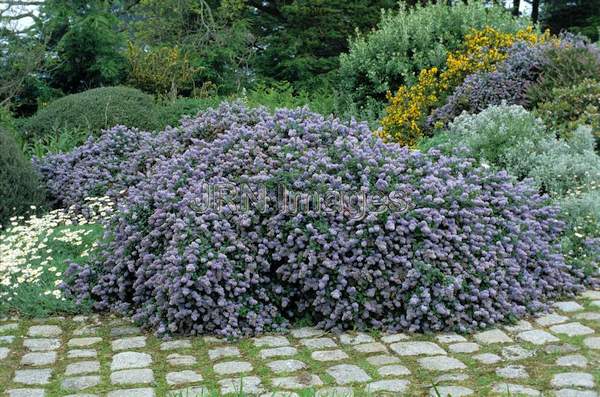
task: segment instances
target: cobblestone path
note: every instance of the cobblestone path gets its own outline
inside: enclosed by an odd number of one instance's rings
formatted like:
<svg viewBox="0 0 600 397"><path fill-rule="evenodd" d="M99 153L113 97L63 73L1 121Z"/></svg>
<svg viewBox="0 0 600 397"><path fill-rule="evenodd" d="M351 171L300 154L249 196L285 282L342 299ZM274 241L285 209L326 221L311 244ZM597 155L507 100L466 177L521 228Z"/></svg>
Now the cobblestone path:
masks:
<svg viewBox="0 0 600 397"><path fill-rule="evenodd" d="M297 328L284 335L272 335L232 341L210 337L185 338L165 341L143 333L123 319L93 316L36 320L2 319L0 323L0 395L12 397L72 396L133 397L169 396L176 397L219 396L223 395L279 397L316 396L323 397L370 396L484 396L488 395L582 397L598 396L600 381L600 291L589 291L575 300L555 303L555 312L507 326L501 326L471 335L444 334L428 335L350 333L334 335L312 328Z"/></svg>

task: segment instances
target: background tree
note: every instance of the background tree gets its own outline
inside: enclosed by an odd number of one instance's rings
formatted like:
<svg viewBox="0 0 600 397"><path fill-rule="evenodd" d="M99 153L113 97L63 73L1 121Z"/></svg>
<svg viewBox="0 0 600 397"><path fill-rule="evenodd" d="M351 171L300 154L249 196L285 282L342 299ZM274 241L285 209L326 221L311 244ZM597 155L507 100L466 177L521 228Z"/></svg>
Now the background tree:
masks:
<svg viewBox="0 0 600 397"><path fill-rule="evenodd" d="M568 30L586 35L596 42L599 38L600 20L600 0L574 0L570 1L558 0L544 0L541 10L541 21L542 25L550 29L554 34L564 30Z"/></svg>
<svg viewBox="0 0 600 397"><path fill-rule="evenodd" d="M302 85L312 85L324 75L338 67L338 54L348 50L348 39L356 30L365 31L375 26L380 17L380 10L397 6L396 0L358 0L354 1L340 0L247 0L248 11L254 33L258 43L258 49L255 65L258 74L268 79L284 80Z"/></svg>

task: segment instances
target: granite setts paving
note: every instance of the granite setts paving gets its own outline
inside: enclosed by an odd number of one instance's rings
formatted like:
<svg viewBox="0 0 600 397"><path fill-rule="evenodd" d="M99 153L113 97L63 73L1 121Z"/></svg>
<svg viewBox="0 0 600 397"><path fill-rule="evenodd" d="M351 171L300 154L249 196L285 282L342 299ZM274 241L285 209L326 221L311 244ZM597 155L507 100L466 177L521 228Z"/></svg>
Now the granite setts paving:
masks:
<svg viewBox="0 0 600 397"><path fill-rule="evenodd" d="M600 397L600 291L588 291L578 298L554 303L553 312L465 335L443 333L427 335L402 333L388 335L376 333L350 332L335 334L309 327L295 328L286 334L231 340L209 336L163 340L144 332L123 318L96 315L32 320L13 318L0 319L0 397L211 397L218 396L301 397L398 396L523 396Z"/></svg>

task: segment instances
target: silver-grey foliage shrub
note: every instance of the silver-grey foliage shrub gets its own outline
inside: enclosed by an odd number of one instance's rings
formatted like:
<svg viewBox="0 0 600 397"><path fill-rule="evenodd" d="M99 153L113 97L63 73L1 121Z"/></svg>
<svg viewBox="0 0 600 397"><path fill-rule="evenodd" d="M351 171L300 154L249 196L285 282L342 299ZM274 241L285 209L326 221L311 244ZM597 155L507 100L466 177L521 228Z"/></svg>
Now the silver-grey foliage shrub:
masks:
<svg viewBox="0 0 600 397"><path fill-rule="evenodd" d="M528 183L515 182L506 172L491 172L464 158L443 156L436 150L427 155L376 139L365 124L345 123L298 108L261 116L256 123L231 123L212 140L195 140L187 149L155 165L151 174L130 187L109 225L99 256L90 262L72 265L67 275L68 290L80 299L92 299L97 309L123 313L160 333L243 335L282 329L292 322L308 318L323 329L374 329L419 331L466 330L483 327L544 309L548 300L581 290L583 275L565 264L558 242L564 224L556 219L557 210ZM349 205L337 209L313 204L297 211L277 207L282 186L292 193L366 195L366 212L360 217L360 206ZM265 205L247 207L205 205L210 193L207 185L229 185L225 198L234 201L241 186L265 186Z"/></svg>

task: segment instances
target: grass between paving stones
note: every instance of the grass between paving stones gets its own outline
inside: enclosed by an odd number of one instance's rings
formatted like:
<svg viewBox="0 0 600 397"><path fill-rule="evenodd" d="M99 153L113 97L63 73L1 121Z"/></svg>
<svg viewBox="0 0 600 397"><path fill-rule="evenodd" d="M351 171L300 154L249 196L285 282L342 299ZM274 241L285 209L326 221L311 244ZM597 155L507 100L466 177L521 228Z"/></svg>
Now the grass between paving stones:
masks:
<svg viewBox="0 0 600 397"><path fill-rule="evenodd" d="M251 362L255 370L245 376L257 376L261 378L263 388L268 391L278 391L272 385L273 377L317 374L324 383L323 387L335 386L334 379L326 373L327 368L343 363L358 365L376 381L383 379L377 372L377 368L369 364L366 359L370 355L358 352L351 346L338 344L338 349L345 351L349 358L338 362L320 362L312 359L311 350L301 345L298 340L287 335L292 345L298 349L298 353L291 357L277 357L266 360L260 359L259 350L251 339L231 340L220 343L208 343L201 337L191 338L193 348L162 351L159 345L164 341L148 334L146 348L133 350L152 354L153 361L152 368L156 382L151 385L114 386L110 384L110 366L113 354L111 341L118 338L109 336L112 327L129 324L124 320L104 317L95 336L102 337L102 342L89 347L97 351L100 367L101 385L85 390L86 394L104 394L117 388L153 387L159 397L167 395L168 391L201 385L208 389L207 397L220 396L219 378L213 371L214 362L208 358L208 349L229 344L239 347L241 358L222 358L218 362L239 360ZM549 384L554 374L561 372L588 372L593 374L596 384L600 385L600 368L596 365L600 360L600 351L587 349L582 341L589 335L569 337L555 334L561 340L552 344L571 344L579 349L575 353L546 353L545 346L539 346L518 340L513 334L514 343L485 345L481 343L479 352L468 354L452 353L448 354L464 362L468 369L447 372L451 374L466 373L470 378L459 382L440 382L439 385L456 384L474 389L477 396L497 395L490 390L495 383L515 383L543 391L544 395L551 395ZM67 359L66 354L68 340L74 337L73 331L84 324L55 318L43 320L20 319L18 331L3 332L17 337L13 343L7 346L12 350L8 358L0 362L0 396L11 388L20 388L24 386L12 383L15 369L19 367L21 357L25 353L22 342L29 327L35 324L54 324L62 327L61 347L58 351L59 359L53 367L52 383L44 387L49 397L68 395L62 389L65 368L70 363L95 359ZM407 396L426 396L438 377L446 372L435 373L421 368L418 362L419 357L405 357L400 357L400 364L405 366L411 371L411 375L398 378L411 380ZM502 356L502 347L517 345L537 352L533 357L517 361L505 361L492 365L484 365L473 359L473 355L489 352ZM169 386L166 382L166 373L188 369L199 372L203 378L202 382L184 386ZM291 374L274 374L265 364L271 360L297 359L307 364L308 369ZM586 369L559 367L555 366L556 357L568 354L583 354L590 363ZM502 379L496 375L495 369L510 365L524 365L530 377L524 379ZM197 364L190 367L171 367L165 358L172 353L193 355L197 360ZM410 341L432 341L447 350L449 345L437 342L435 335L411 335ZM363 384L354 386L355 397L381 396L385 394L366 392ZM578 321L600 333L600 324L596 321L576 319L572 313L569 322ZM315 390L311 388L295 392L302 397L315 397ZM600 312L600 308L585 301L583 311ZM233 397L247 397L243 391ZM535 328L548 330L549 327L540 327L534 324ZM188 397L183 392L180 397ZM332 336L324 333L323 337Z"/></svg>

